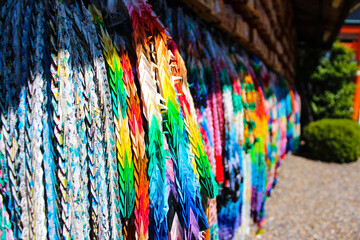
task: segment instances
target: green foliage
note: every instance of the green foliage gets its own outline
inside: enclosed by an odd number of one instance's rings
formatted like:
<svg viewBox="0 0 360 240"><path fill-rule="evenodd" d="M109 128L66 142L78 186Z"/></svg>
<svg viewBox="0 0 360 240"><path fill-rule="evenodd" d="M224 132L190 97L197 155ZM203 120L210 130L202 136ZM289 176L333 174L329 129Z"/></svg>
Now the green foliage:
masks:
<svg viewBox="0 0 360 240"><path fill-rule="evenodd" d="M322 94L317 96L314 94L312 103L312 109L317 119L328 118L344 118L351 119L353 110L353 98L356 88L356 84L352 83L345 84L341 89L336 92L335 93L327 90Z"/></svg>
<svg viewBox="0 0 360 240"><path fill-rule="evenodd" d="M340 46L339 42L335 42L330 53L322 59L320 64L312 75L309 81L311 92L309 92L312 110L315 119L328 118L351 118L353 109L352 110L354 91L355 93L355 86L353 82L358 67L356 62L352 61L354 57L353 51L344 46Z"/></svg>
<svg viewBox="0 0 360 240"><path fill-rule="evenodd" d="M305 127L303 135L305 142L305 150L307 151L311 158L318 159L323 161L343 163L355 161L360 157L360 126L357 122L347 119L323 119L311 123Z"/></svg>

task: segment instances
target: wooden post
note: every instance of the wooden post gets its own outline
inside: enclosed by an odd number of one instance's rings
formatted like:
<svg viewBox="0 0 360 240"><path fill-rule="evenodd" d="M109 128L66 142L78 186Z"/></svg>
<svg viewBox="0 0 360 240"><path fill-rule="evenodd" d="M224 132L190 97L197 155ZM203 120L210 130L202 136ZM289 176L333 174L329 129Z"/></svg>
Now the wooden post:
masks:
<svg viewBox="0 0 360 240"><path fill-rule="evenodd" d="M358 121L360 122L359 116L360 104L360 33L358 33L358 40L356 44L356 60L357 60L359 65L358 68L356 79L356 85L357 85L354 98L354 109L353 120Z"/></svg>

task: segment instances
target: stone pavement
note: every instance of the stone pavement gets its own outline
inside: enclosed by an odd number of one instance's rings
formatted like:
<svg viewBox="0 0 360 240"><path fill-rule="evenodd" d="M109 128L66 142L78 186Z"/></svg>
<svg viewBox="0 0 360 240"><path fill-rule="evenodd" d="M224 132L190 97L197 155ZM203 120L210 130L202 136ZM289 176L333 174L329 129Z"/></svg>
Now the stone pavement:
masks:
<svg viewBox="0 0 360 240"><path fill-rule="evenodd" d="M360 240L360 159L356 162L348 164L343 164L327 163L305 159L297 156L289 155L281 167L277 185L266 204L266 214L265 233L259 238L264 240L301 239L311 240L313 239L330 240Z"/></svg>

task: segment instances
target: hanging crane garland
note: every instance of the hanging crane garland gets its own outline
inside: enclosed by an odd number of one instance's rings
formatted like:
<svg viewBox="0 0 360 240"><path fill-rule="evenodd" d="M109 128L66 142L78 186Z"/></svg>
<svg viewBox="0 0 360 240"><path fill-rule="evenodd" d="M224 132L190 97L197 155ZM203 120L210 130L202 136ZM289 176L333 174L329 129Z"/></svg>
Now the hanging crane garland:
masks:
<svg viewBox="0 0 360 240"><path fill-rule="evenodd" d="M261 228L265 216L264 205L276 182L277 169L288 150L296 149L299 135L300 99L295 89L283 79L270 72L255 58L250 58L213 35L211 31L203 30L197 19L187 15L183 9L168 7L165 0L156 7L169 29L163 26L146 0L105 1L48 1L12 0L1 3L0 32L0 219L0 235L1 239L185 239L243 239L248 232L251 218Z"/></svg>
<svg viewBox="0 0 360 240"><path fill-rule="evenodd" d="M109 185L109 192L107 197L109 210L110 234L110 239L121 239L122 235L121 227L119 203L119 177L117 168L118 164L116 157L116 141L114 121L114 117L112 113L112 109L110 89L106 71L105 60L102 52L100 40L99 41L95 25L93 23L93 16L83 3L81 5L81 9L85 19L84 20L87 27L82 29L86 42L90 48L90 55L93 59L89 59L93 68L94 82L91 89L96 89L91 94L93 114L100 116L101 131L104 132L104 138L101 144L101 148L103 149L106 161L106 165L108 170L105 177ZM98 202L94 201L90 203L94 212L97 208ZM98 124L94 120L92 124ZM107 218L104 218L104 222L106 222ZM90 148L91 152L93 151L91 146ZM93 193L96 193L92 187ZM96 195L93 195L95 200ZM92 132L90 135L94 135ZM92 219L96 219L91 216Z"/></svg>
<svg viewBox="0 0 360 240"><path fill-rule="evenodd" d="M171 29L175 42L178 42L188 70L188 79L197 110L198 120L212 168L220 187L220 194L217 198L217 217L220 236L205 233L204 237L214 239L231 239L236 236L242 240L249 231L250 215L261 229L263 222L265 201L276 181L276 171L280 161L285 156L283 148L297 146L290 142L299 135L298 125L291 125L297 118L299 99L295 99L293 88L289 85L285 88L281 80L271 72L271 81L265 80L268 70L256 60L238 54L234 49L240 49L236 46L229 46L223 40L207 30L199 27L204 25L201 20L191 15L184 14L185 9L177 4L167 7L167 1L154 2L156 11ZM282 125L272 124L269 120L269 105L276 114L276 106L282 104L286 112L280 113L283 119L290 119ZM269 94L268 88L277 93L281 89L284 96ZM280 139L276 137L279 132L288 133ZM282 151L278 151L275 146L281 146ZM254 73L253 69L262 69ZM269 148L270 144L270 138L273 147ZM285 103L283 99L288 99L292 97Z"/></svg>

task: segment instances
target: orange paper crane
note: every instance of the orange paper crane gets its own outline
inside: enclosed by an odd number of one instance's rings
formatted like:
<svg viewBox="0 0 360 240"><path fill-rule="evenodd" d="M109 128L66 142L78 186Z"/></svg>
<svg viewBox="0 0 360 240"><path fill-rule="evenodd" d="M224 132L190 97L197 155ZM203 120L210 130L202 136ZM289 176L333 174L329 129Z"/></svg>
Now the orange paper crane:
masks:
<svg viewBox="0 0 360 240"><path fill-rule="evenodd" d="M134 174L136 190L135 203L135 221L136 235L137 239L148 239L149 211L149 182L147 174L147 159L145 151L145 147L144 132L141 114L140 101L135 83L129 58L127 53L122 53L122 64L124 72L123 78L128 96L127 101L128 105L127 112L129 119L130 134L132 143L134 168Z"/></svg>

